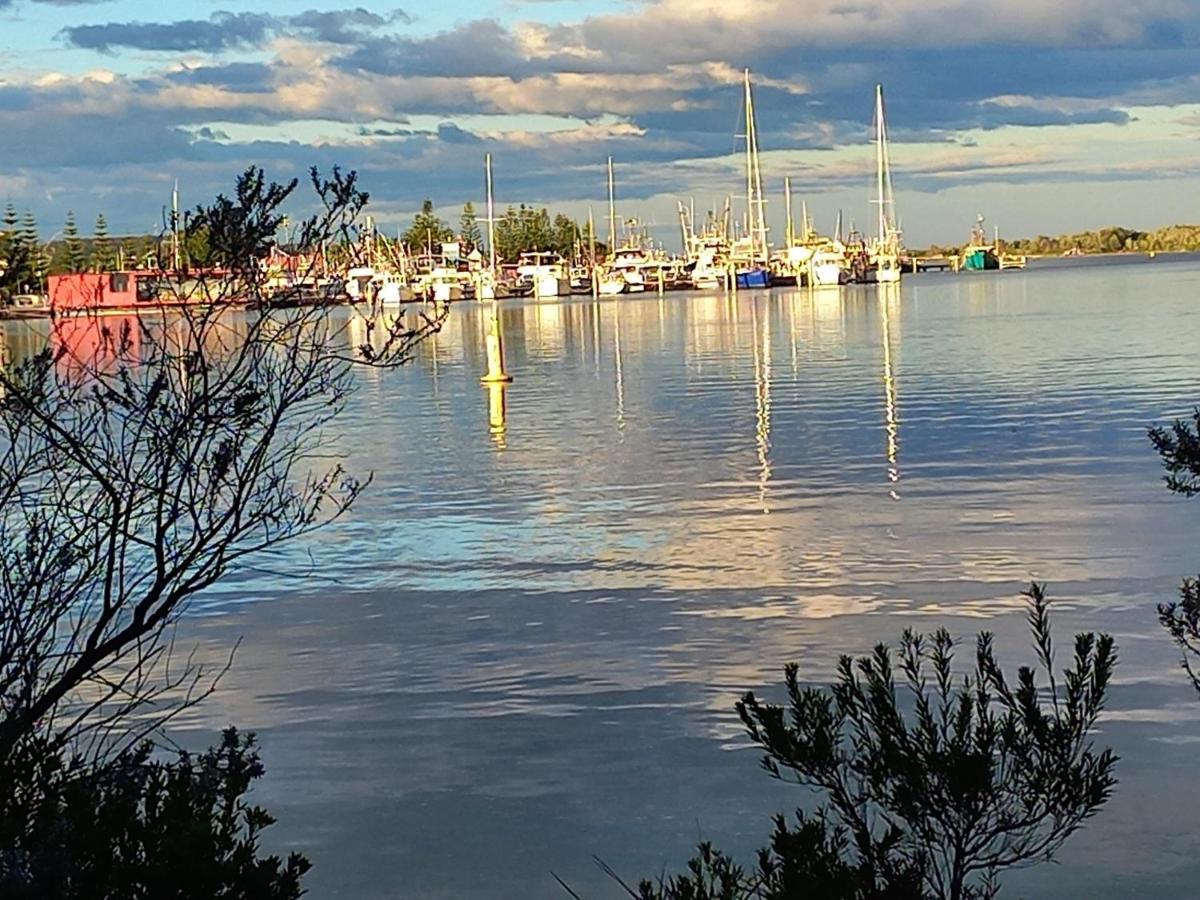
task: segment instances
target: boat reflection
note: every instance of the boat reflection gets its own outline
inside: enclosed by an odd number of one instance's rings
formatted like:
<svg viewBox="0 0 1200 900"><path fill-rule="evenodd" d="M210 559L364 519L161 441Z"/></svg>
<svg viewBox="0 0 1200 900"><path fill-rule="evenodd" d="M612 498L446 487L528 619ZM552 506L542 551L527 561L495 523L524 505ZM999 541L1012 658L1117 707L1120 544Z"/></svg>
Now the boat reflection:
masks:
<svg viewBox="0 0 1200 900"><path fill-rule="evenodd" d="M770 318L771 307L768 297L766 309L760 314L759 309L761 299L757 296L752 304L753 330L754 338L752 342L755 380L756 423L755 436L759 467L759 503L764 514L770 511L767 501L767 488L771 475L770 451L771 443L771 343ZM761 320L761 341L759 336Z"/></svg>
<svg viewBox="0 0 1200 900"><path fill-rule="evenodd" d="M886 284L878 286L878 302L881 313L883 349L883 379L885 391L885 424L888 470L888 480L892 486L888 492L895 501L900 499L897 489L900 479L900 472L898 459L899 441L899 422L897 404L896 382L893 367L891 323L892 316L890 307L899 302L899 286Z"/></svg>

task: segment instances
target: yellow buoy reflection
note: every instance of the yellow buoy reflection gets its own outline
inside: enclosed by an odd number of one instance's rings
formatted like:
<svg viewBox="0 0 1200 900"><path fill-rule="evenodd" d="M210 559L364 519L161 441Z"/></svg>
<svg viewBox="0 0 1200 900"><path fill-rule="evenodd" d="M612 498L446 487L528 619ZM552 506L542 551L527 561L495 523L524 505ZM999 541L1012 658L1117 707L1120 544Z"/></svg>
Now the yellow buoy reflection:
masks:
<svg viewBox="0 0 1200 900"><path fill-rule="evenodd" d="M503 382L489 382L485 384L488 395L488 415L489 433L493 441L499 449L504 449L506 444L507 394L508 385Z"/></svg>

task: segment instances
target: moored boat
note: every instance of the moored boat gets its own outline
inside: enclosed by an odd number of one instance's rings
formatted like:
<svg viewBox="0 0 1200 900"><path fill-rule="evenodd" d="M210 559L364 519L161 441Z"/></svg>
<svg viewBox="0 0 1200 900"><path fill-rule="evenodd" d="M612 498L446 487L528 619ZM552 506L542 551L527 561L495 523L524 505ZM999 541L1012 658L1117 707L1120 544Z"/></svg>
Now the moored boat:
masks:
<svg viewBox="0 0 1200 900"><path fill-rule="evenodd" d="M1000 261L994 245L987 242L983 215L979 213L976 224L971 230L971 242L960 251L960 270L971 271L999 270L1000 266Z"/></svg>
<svg viewBox="0 0 1200 900"><path fill-rule="evenodd" d="M536 298L565 296L571 293L570 275L565 261L558 253L543 251L530 251L520 255L516 269L518 292L531 294Z"/></svg>

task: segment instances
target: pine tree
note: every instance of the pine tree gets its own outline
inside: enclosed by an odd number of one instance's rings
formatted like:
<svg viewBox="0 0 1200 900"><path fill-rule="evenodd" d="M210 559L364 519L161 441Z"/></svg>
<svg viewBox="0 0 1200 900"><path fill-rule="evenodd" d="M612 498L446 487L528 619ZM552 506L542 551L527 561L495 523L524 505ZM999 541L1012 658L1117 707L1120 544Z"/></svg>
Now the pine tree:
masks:
<svg viewBox="0 0 1200 900"><path fill-rule="evenodd" d="M555 251L566 258L570 259L574 257L577 245L581 236L581 232L577 224L570 218L560 213L554 217L552 228L552 246Z"/></svg>
<svg viewBox="0 0 1200 900"><path fill-rule="evenodd" d="M48 262L40 243L37 222L32 210L26 210L18 232L18 239L22 250L20 276L18 284L27 289L39 289L48 268Z"/></svg>
<svg viewBox="0 0 1200 900"><path fill-rule="evenodd" d="M472 202L468 201L464 206L460 220L459 233L459 240L464 246L465 252L481 247L483 242L482 235Z"/></svg>
<svg viewBox="0 0 1200 900"><path fill-rule="evenodd" d="M435 248L442 242L454 240L454 231L436 215L432 201L427 199L423 201L421 210L414 218L413 223L403 236L404 243L413 251L419 253L425 251L427 247Z"/></svg>
<svg viewBox="0 0 1200 900"><path fill-rule="evenodd" d="M26 276L27 256L18 225L18 216L15 208L10 201L6 206L2 221L4 230L0 236L0 260L4 261L0 269L0 291L4 292L19 291Z"/></svg>
<svg viewBox="0 0 1200 900"><path fill-rule="evenodd" d="M6 258L9 250L16 237L18 219L16 209L10 200L6 205L1 222L3 226L0 230L0 258Z"/></svg>
<svg viewBox="0 0 1200 900"><path fill-rule="evenodd" d="M94 231L94 237L90 263L93 269L100 272L109 271L115 266L114 252L109 236L107 222L102 213L97 216Z"/></svg>
<svg viewBox="0 0 1200 900"><path fill-rule="evenodd" d="M64 241L66 250L66 264L69 272L80 272L84 270L86 260L73 211L68 211L63 230Z"/></svg>

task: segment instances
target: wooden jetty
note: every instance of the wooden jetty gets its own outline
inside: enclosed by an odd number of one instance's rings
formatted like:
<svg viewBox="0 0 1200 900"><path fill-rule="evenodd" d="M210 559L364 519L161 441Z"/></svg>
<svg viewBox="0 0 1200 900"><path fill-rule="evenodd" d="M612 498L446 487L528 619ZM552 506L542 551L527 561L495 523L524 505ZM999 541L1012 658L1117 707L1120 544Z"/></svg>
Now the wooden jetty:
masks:
<svg viewBox="0 0 1200 900"><path fill-rule="evenodd" d="M960 267L960 261L957 256L941 256L912 257L909 262L911 266L911 271L915 273L934 271L958 271Z"/></svg>

